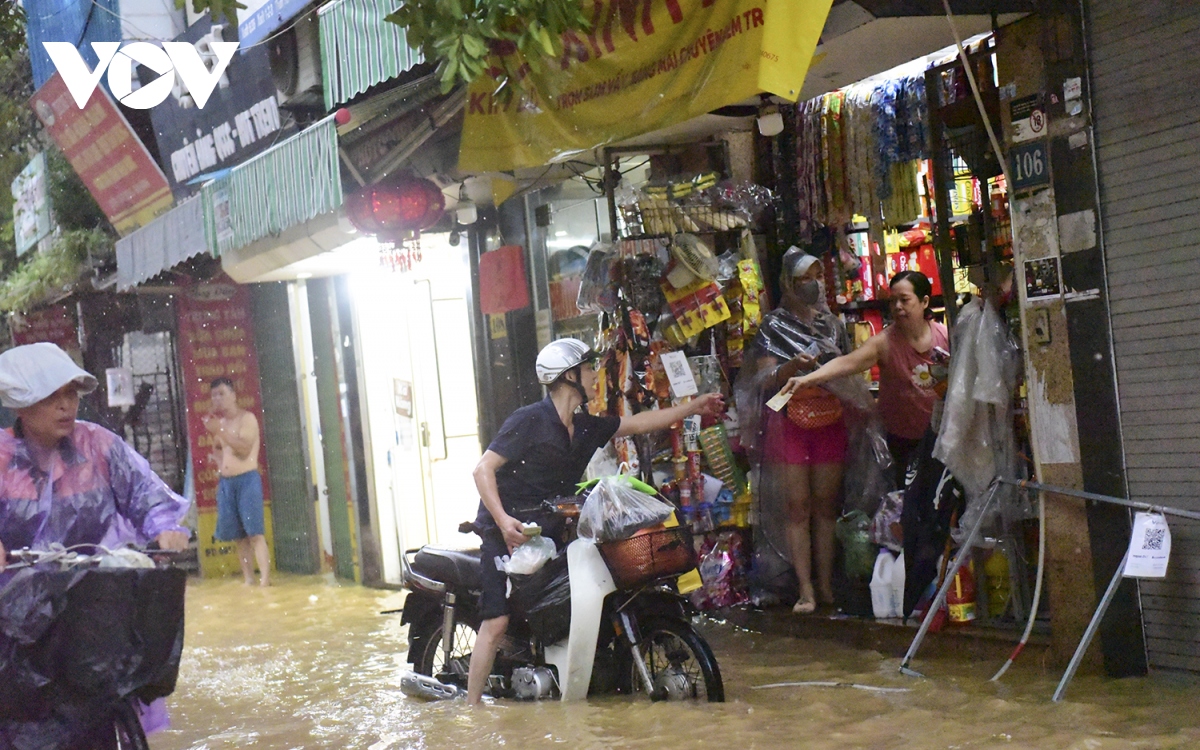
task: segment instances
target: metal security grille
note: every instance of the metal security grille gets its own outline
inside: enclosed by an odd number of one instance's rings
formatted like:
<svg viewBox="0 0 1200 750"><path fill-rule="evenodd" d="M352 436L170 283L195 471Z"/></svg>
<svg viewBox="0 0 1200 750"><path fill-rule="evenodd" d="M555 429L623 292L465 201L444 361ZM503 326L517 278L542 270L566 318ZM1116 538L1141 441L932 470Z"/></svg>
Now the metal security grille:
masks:
<svg viewBox="0 0 1200 750"><path fill-rule="evenodd" d="M1200 297L1195 289L1200 267L1200 110L1193 83L1200 66L1200 4L1192 0L1090 0L1087 6L1096 153L1100 180L1105 252L1127 476L1131 499L1200 511L1200 332ZM1173 545L1168 578L1161 581L1141 581L1140 590L1149 664L1156 667L1200 671L1200 524L1172 520Z"/></svg>
<svg viewBox="0 0 1200 750"><path fill-rule="evenodd" d="M182 492L186 467L187 438L183 413L183 403L178 376L174 335L170 332L147 333L131 332L125 335L119 358L120 366L132 370L135 399L135 404L124 412L122 423L125 438L136 451L148 460L153 470L175 491Z"/></svg>

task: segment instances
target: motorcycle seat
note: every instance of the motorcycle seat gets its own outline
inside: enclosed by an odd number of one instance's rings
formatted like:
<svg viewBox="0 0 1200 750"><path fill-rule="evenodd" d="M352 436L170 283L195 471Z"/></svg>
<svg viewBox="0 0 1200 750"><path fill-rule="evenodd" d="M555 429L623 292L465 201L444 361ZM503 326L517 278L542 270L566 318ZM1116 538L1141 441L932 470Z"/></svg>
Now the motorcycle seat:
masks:
<svg viewBox="0 0 1200 750"><path fill-rule="evenodd" d="M430 579L452 585L475 587L479 585L481 570L481 554L479 549L465 550L425 546L413 557L412 568L415 573Z"/></svg>

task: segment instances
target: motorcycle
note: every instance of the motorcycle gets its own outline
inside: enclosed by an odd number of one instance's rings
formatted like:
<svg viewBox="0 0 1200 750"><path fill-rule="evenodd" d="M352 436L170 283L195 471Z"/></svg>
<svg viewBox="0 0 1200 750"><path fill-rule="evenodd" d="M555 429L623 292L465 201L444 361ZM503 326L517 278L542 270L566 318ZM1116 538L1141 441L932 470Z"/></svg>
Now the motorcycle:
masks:
<svg viewBox="0 0 1200 750"><path fill-rule="evenodd" d="M488 693L498 698L578 700L601 694L647 694L651 700L725 701L720 668L710 646L691 623L695 612L687 598L678 593L676 580L695 567L695 553L687 526L645 530L626 540L599 543L574 536L574 520L578 518L582 497L543 502L543 511L565 524L568 544L531 576L510 576L509 625L488 680ZM408 591L401 622L409 626L409 659L415 671L402 680L403 691L431 700L465 693L473 643L481 621L478 612L481 561L479 550L456 550L427 546L402 554L402 578ZM459 528L478 532L472 523Z"/></svg>

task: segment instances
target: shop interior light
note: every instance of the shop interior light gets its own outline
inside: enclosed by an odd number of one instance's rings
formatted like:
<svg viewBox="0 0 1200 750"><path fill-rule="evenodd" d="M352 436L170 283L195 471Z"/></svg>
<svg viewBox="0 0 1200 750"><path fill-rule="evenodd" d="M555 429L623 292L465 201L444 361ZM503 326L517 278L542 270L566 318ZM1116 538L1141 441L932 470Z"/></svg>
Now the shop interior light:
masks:
<svg viewBox="0 0 1200 750"><path fill-rule="evenodd" d="M757 118L757 124L760 134L767 137L772 137L781 133L784 128L784 124L781 112L775 111L762 114Z"/></svg>
<svg viewBox="0 0 1200 750"><path fill-rule="evenodd" d="M466 195L466 182L464 181L460 186L459 194L456 209L456 220L459 225L468 226L475 223L478 219L478 210L476 204Z"/></svg>

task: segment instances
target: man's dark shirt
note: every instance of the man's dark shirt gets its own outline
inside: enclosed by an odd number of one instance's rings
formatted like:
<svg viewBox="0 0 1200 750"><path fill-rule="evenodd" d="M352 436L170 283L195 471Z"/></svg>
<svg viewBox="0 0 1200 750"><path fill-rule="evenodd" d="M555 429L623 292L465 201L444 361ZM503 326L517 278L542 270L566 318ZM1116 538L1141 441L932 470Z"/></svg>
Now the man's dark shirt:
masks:
<svg viewBox="0 0 1200 750"><path fill-rule="evenodd" d="M573 416L574 438L570 437L551 399L547 397L540 402L520 408L508 417L488 448L508 460L496 472L498 492L505 511L523 521L543 500L576 493L576 487L596 450L612 439L620 425L620 417L596 417L581 411ZM495 527L494 519L481 501L475 525L483 529Z"/></svg>

